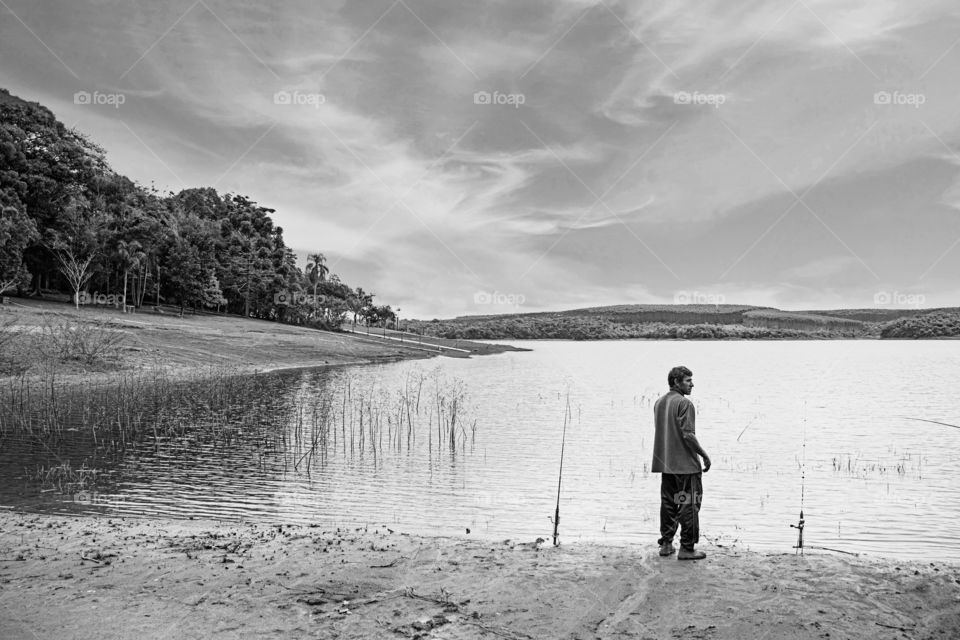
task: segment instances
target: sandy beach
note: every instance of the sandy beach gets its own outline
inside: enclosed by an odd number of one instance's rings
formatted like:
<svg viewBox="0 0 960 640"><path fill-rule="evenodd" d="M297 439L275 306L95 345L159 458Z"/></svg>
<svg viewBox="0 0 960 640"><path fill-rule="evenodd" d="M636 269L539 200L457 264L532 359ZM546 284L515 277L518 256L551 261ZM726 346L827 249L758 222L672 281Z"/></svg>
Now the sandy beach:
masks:
<svg viewBox="0 0 960 640"><path fill-rule="evenodd" d="M820 553L765 554L707 545L708 559L689 563L657 556L655 543L643 548L570 544L557 547L531 540L477 540L466 534L457 538L417 538L380 526L354 530L325 530L320 527L24 514L6 510L0 516L0 638L37 638L592 638L695 639L788 638L954 639L960 636L960 565L900 562Z"/></svg>

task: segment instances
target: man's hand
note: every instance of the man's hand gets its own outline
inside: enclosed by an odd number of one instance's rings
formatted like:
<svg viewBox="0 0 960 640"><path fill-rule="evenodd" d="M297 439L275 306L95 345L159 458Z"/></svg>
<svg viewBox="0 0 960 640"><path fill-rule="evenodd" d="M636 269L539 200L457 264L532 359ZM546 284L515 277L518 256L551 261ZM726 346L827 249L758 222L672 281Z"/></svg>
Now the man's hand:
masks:
<svg viewBox="0 0 960 640"><path fill-rule="evenodd" d="M685 441L694 452L702 457L704 466L703 473L709 470L711 466L711 460L702 447L697 439L695 434L691 432L683 432L683 437Z"/></svg>

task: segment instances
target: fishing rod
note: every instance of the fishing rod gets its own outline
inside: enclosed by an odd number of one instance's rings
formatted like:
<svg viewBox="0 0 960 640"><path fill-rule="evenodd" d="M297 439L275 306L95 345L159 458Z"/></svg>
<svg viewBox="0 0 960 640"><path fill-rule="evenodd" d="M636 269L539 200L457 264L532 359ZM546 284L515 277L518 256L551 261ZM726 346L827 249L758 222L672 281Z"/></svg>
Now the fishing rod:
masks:
<svg viewBox="0 0 960 640"><path fill-rule="evenodd" d="M568 420L570 416L569 393L568 391L564 420L562 440L560 464L560 468L558 480L557 498L554 518L553 519L554 528L553 533L553 545L558 547L558 529L560 518L559 510L561 485L562 481L562 473L565 445L565 436Z"/></svg>
<svg viewBox="0 0 960 640"><path fill-rule="evenodd" d="M806 426L806 402L805 405L804 418L803 453L801 483L801 506L799 522L797 525L790 524L791 528L798 528L798 543L794 548L801 554L803 554L804 545L803 540L803 530L805 522L803 511L805 468ZM960 429L960 426L944 422L927 419L904 416L900 416L900 418L931 423L954 428ZM858 553L851 552L838 549L816 546L809 546L806 548L818 549L851 555L859 556Z"/></svg>
<svg viewBox="0 0 960 640"><path fill-rule="evenodd" d="M804 514L803 510L804 506L805 488L805 473L806 467L805 460L806 438L806 401L804 401L803 434L801 474L801 503L798 524L794 525L792 523L789 527L798 529L798 540L795 549L795 553L803 554L804 545L803 542L803 531L805 524Z"/></svg>
<svg viewBox="0 0 960 640"><path fill-rule="evenodd" d="M803 512L805 492L805 475L806 465L805 461L806 439L806 401L804 405L802 457L801 470L801 502L798 525L791 524L790 527L798 529L798 540L795 547L797 553L802 555L804 550L803 531L805 524L804 512ZM903 419L926 422L943 426L960 429L960 426L944 422L928 419L905 416L899 416ZM810 548L820 549L858 556L859 554L832 548L820 547L807 547Z"/></svg>

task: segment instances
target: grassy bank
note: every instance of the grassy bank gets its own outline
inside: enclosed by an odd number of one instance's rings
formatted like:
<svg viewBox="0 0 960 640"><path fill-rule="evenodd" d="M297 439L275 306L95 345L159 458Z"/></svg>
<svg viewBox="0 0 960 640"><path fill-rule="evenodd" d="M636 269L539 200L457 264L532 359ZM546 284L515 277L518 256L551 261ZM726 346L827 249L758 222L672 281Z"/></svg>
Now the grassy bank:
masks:
<svg viewBox="0 0 960 640"><path fill-rule="evenodd" d="M11 299L12 304L0 306L0 376L39 375L54 368L60 376L71 375L79 378L106 377L118 371L139 371L160 368L169 371L225 368L235 371L247 371L378 362L436 356L460 357L511 350L506 346L460 342L458 349L438 349L439 341L403 342L362 335L324 331L266 321L233 316L176 314L152 312L125 314L111 308L84 307L77 311L67 304L35 300Z"/></svg>
<svg viewBox="0 0 960 640"><path fill-rule="evenodd" d="M707 560L687 563L657 556L653 533L649 547L636 548L570 544L556 548L528 541L420 538L393 532L385 526L357 529L112 518L68 518L7 512L0 514L0 637L9 638L293 638L698 638L716 640L751 638L956 638L960 632L960 565L939 562L914 563L823 555L765 554L705 545Z"/></svg>

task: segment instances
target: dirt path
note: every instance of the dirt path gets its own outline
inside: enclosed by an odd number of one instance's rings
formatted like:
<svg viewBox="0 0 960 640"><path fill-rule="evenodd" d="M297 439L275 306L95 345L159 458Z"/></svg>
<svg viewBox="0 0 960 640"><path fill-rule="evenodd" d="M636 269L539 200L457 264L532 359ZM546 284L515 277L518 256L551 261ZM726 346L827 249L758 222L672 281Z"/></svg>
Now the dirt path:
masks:
<svg viewBox="0 0 960 640"><path fill-rule="evenodd" d="M768 555L707 546L708 560L687 563L657 556L656 549L570 545L555 548L528 542L412 537L380 528L332 531L313 527L218 524L214 522L42 516L3 512L0 518L0 638L38 638L376 638L694 638L698 639L785 638L953 639L960 636L960 565L900 563L827 555Z"/></svg>

